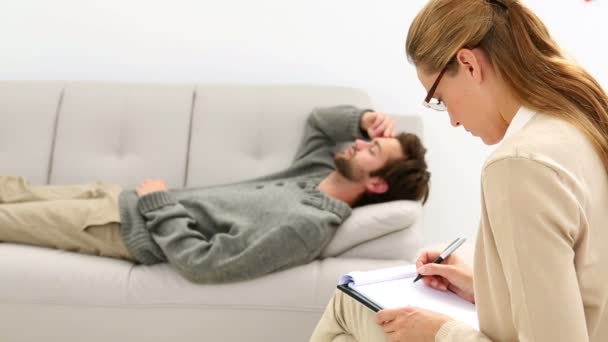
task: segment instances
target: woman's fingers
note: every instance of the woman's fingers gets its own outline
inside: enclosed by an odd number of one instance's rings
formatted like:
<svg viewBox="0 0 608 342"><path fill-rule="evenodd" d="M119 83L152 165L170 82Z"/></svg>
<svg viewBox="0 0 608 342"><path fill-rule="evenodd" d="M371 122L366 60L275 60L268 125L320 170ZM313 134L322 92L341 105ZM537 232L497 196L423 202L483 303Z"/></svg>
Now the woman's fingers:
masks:
<svg viewBox="0 0 608 342"><path fill-rule="evenodd" d="M460 272L459 272L458 268L454 267L450 265L437 264L433 263L429 263L417 269L419 273L426 276L439 276L444 278L451 282L457 281L460 276Z"/></svg>
<svg viewBox="0 0 608 342"><path fill-rule="evenodd" d="M435 250L424 250L417 259L416 264L417 269L421 267L426 264L433 262L440 254L440 252Z"/></svg>

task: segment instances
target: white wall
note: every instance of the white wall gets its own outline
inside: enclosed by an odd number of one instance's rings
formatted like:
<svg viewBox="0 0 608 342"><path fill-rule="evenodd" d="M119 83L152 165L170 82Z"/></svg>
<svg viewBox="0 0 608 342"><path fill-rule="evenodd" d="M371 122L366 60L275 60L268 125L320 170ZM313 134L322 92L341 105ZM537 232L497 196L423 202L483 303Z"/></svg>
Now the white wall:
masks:
<svg viewBox="0 0 608 342"><path fill-rule="evenodd" d="M409 24L426 0L347 1L343 0L255 0L175 0L171 1L113 0L96 1L76 0L37 1L33 0L1 0L0 5L0 79L153 81L166 82L309 83L360 87L369 93L377 110L395 113L424 115L429 162L433 175L432 194L425 213L426 235L428 243L452 239L456 234L474 238L479 216L479 177L481 164L491 149L461 130L451 128L446 114L425 111L419 106L425 94L404 54L404 43ZM607 2L597 0L587 3L582 0L527 0L528 4L543 18L557 40L608 88L608 69L605 65L608 48L606 16L608 12Z"/></svg>

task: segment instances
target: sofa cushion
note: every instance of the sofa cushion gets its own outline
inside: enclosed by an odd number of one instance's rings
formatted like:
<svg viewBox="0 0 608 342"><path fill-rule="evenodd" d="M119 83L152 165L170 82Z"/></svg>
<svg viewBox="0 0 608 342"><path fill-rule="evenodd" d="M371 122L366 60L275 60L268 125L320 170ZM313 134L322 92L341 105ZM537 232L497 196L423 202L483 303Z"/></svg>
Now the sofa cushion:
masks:
<svg viewBox="0 0 608 342"><path fill-rule="evenodd" d="M324 248L321 254L322 258L337 256L354 247L360 244L380 237L396 231L408 228L418 219L421 213L421 203L416 201L400 200L389 202L369 205L358 207L353 210L351 215L338 229L335 235L328 245Z"/></svg>
<svg viewBox="0 0 608 342"><path fill-rule="evenodd" d="M196 90L196 101L193 110L192 131L186 187L207 186L230 183L263 176L286 168L291 164L302 138L306 121L314 107L325 107L348 104L363 108L369 107L369 97L360 90L338 87L321 87L301 85L274 85L262 86L240 85L199 85Z"/></svg>
<svg viewBox="0 0 608 342"><path fill-rule="evenodd" d="M33 183L38 184L47 183L49 176L49 164L52 159L56 119L57 114L60 104L60 99L63 88L63 82L58 82L1 81L0 89L0 174L24 176Z"/></svg>
<svg viewBox="0 0 608 342"><path fill-rule="evenodd" d="M182 187L184 183L188 154L191 115L194 90L194 85L132 84L120 84L89 82L70 82L65 86L57 120L56 140L53 152L49 184L87 183L94 180L119 184L127 188L133 188L146 178L159 178L165 180L170 187Z"/></svg>
<svg viewBox="0 0 608 342"><path fill-rule="evenodd" d="M209 309L222 307L243 310L252 308L282 311L314 310L320 312L331 295L340 275L353 270L366 270L404 263L399 260L342 259L332 258L317 261L247 281L219 284L195 284L181 277L166 263L147 266L116 259L86 255L54 249L0 242L0 267L2 278L0 285L0 303L27 303L45 305L57 304L75 306L123 308L129 306L136 308L179 306L192 308Z"/></svg>

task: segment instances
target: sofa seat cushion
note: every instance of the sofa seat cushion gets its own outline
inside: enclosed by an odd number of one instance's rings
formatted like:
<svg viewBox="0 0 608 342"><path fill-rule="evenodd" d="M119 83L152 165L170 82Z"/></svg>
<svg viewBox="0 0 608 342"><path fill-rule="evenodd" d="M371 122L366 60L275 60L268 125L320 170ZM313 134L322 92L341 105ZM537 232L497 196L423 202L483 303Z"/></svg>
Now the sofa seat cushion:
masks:
<svg viewBox="0 0 608 342"><path fill-rule="evenodd" d="M126 261L30 246L0 243L0 302L43 305L54 304L73 306L106 307L180 307L210 310L217 308L316 311L321 312L333 292L340 275L355 270L364 270L402 264L400 260L380 260L329 258L248 281L216 285L206 285L194 284L179 276L166 263L150 266L136 265Z"/></svg>

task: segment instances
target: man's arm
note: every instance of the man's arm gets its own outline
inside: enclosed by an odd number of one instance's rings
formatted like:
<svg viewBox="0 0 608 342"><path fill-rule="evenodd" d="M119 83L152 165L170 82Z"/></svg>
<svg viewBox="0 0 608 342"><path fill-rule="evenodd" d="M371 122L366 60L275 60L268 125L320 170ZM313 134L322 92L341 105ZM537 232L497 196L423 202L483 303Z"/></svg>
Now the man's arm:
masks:
<svg viewBox="0 0 608 342"><path fill-rule="evenodd" d="M343 105L334 107L322 108L318 108L312 111L306 123L304 135L296 156L295 161L302 159L314 153L327 149L336 143L343 142L352 141L356 139L368 139L382 136L391 137L394 135L394 123L392 119L385 114L376 112L370 109L361 109L351 106Z"/></svg>
<svg viewBox="0 0 608 342"><path fill-rule="evenodd" d="M308 225L306 230L309 241L305 241L295 226L279 226L265 229L252 243L242 236L219 233L209 239L200 232L193 228L197 223L184 207L174 199L172 195L163 190L145 191L153 188L142 185L138 189L138 194L142 193L137 207L146 220L146 227L154 240L164 253L169 263L183 276L193 282L200 283L214 283L244 280L264 275L284 268L306 263L317 256L318 252L331 236L322 225ZM310 246L319 246L314 251Z"/></svg>

